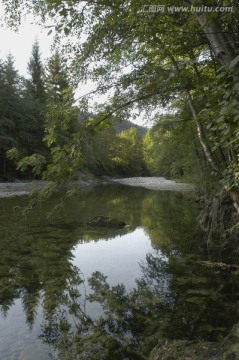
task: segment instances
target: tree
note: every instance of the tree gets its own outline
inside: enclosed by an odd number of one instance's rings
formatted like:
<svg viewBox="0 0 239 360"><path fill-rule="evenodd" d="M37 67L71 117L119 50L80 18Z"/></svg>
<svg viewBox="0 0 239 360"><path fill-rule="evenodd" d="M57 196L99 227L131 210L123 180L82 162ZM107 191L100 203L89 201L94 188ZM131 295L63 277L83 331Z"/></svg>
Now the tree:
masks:
<svg viewBox="0 0 239 360"><path fill-rule="evenodd" d="M147 168L150 174L156 176L163 176L172 179L177 179L194 183L200 186L202 182L202 178L205 178L207 170L203 155L200 151L200 145L197 138L195 128L188 109L184 107L180 111L173 115L161 115L152 128L148 130L144 138L143 146L144 158Z"/></svg>
<svg viewBox="0 0 239 360"><path fill-rule="evenodd" d="M132 0L127 2L120 0L95 2L90 0L82 3L46 0L34 6L38 13L48 14L57 19L55 28L57 32L66 35L73 33L78 40L71 46L72 38L68 45L76 54L74 61L75 73L79 75L79 79L92 78L98 81L99 92L106 92L110 87L115 89L114 95L95 120L95 126L113 114L122 113L126 116L135 104L146 111L170 104L176 99L187 103L192 115L199 140L208 164L220 183L221 179L239 214L238 167L238 133L228 125L228 119L232 116L236 129L238 125L238 107L234 104L238 103L238 73L237 69L239 48L237 40L239 31L238 20L234 14L215 11L206 13L205 11L197 12L190 11L191 6L202 5L201 1L196 3L192 0L184 1L189 11L176 11L174 1L162 1L160 5L165 7L165 12L158 14L156 6L145 12L145 2ZM205 109L219 108L223 113L222 123L224 130L217 131L218 112L211 114L210 125L206 120ZM224 81L216 78L219 66L223 66ZM221 97L215 103L211 93L220 93ZM229 3L236 8L238 2L234 0ZM232 102L228 99L234 99L232 112ZM231 83L231 92L227 92ZM219 102L223 95L223 101Z"/></svg>
<svg viewBox="0 0 239 360"><path fill-rule="evenodd" d="M114 86L115 92L109 104L105 107L106 115L100 114L96 124L102 121L109 115L126 109L136 103L144 108L163 106L169 103L175 98L187 103L195 123L198 138L208 163L220 182L223 176L226 190L235 203L235 207L239 213L239 200L237 166L238 162L237 133L231 132L226 143L221 141L220 132L215 131L211 132L207 122L203 117L205 104L210 108L212 104L211 89L218 90L220 85L217 80L215 71L220 65L229 66L233 60L235 64L227 74L232 76L233 84L237 86L237 74L234 69L238 59L234 60L239 51L238 44L235 40L238 33L238 23L233 24L234 16L217 12L211 13L176 12L170 11L170 5L174 6L173 2L163 2L166 12L160 16L155 12L143 12L144 3L132 1L128 2L116 0L112 2L106 1L98 3L90 1L81 6L70 3L62 3L52 6L46 1L45 5L51 8L53 16L58 12L62 15L61 20L56 26L57 31L64 29L65 34L72 31L80 37L80 33L78 29L85 34L85 41L78 44L78 57L75 62L78 73L96 79L102 91ZM232 144L230 152L234 154L233 162L228 155L228 142ZM214 126L218 123L217 113L211 120ZM230 171L230 183L224 174ZM122 70L128 65L130 70L126 72ZM238 127L237 117L233 116L234 121ZM237 103L237 96L234 92L233 98ZM217 99L217 104L222 110L222 105ZM226 112L228 100L223 106ZM228 81L224 85L224 95ZM194 5L192 0L188 5ZM233 112L238 114L238 108ZM220 147L214 145L220 142ZM195 36L188 36L191 32ZM224 125L228 125L224 119Z"/></svg>
<svg viewBox="0 0 239 360"><path fill-rule="evenodd" d="M132 127L117 134L113 128L109 123L104 124L102 123L91 136L88 143L84 142L83 150L86 166L94 175L123 176L139 176L145 174L145 166L143 158L143 144L142 137L137 133L137 129Z"/></svg>
<svg viewBox="0 0 239 360"><path fill-rule="evenodd" d="M36 40L32 47L32 53L28 63L28 70L29 78L25 81L25 85L26 89L24 93L24 101L26 105L28 111L32 116L32 122L30 125L30 130L33 140L31 146L28 150L28 154L39 153L45 155L47 154L47 149L43 142L44 135L45 119L46 94L45 85L45 74L44 67L41 60L40 50L38 41Z"/></svg>
<svg viewBox="0 0 239 360"><path fill-rule="evenodd" d="M37 90L36 79L34 68L36 68L34 61L40 64L40 60L35 56L36 50L38 53L37 43L33 47L33 56L30 61L29 69L32 69L31 78L27 80L20 77L14 67L14 62L12 56L8 56L4 69L5 78L1 96L4 103L4 114L3 118L5 122L10 120L11 124L11 134L12 140L5 149L5 153L6 163L11 164L11 176L19 176L22 174L17 171L21 168L18 165L16 172L14 162L19 162L24 170L29 170L25 163L26 158L33 154L39 153L42 156L46 154L46 148L43 143L44 129L44 113L43 88L39 91ZM27 176L31 177L32 175L28 171ZM37 176L39 176L39 171L37 171ZM35 154L33 159L36 159Z"/></svg>
<svg viewBox="0 0 239 360"><path fill-rule="evenodd" d="M126 154L126 159L127 163L126 167L127 171L127 175L134 176L140 176L145 174L145 166L143 156L143 143L142 138L137 132L136 128L131 127L129 130L122 131L118 136L123 143L123 147Z"/></svg>
<svg viewBox="0 0 239 360"><path fill-rule="evenodd" d="M64 182L64 179L74 177L74 170L78 171L82 163L81 146L79 142L79 132L80 124L78 120L78 110L75 105L73 84L72 86L68 76L66 66L57 49L56 51L50 59L48 64L46 81L47 89L46 93L47 97L46 110L45 114L46 118L46 123L45 127L46 135L44 139L51 153L51 159L44 176L51 180L55 180L60 182Z"/></svg>
<svg viewBox="0 0 239 360"><path fill-rule="evenodd" d="M45 103L46 97L45 93L44 74L44 68L41 59L39 44L37 40L33 44L32 48L32 52L31 57L28 63L28 72L30 76L30 79L26 81L26 85L28 94L32 96L34 100L36 100L40 103Z"/></svg>
<svg viewBox="0 0 239 360"><path fill-rule="evenodd" d="M23 134L23 119L24 117L20 90L22 82L14 66L14 61L12 56L9 54L5 62L1 64L0 71L1 72L0 77L1 84L0 95L0 116L1 128L0 132L1 142L0 148L1 158L1 167L0 174L3 179L8 179L9 176L13 176L15 172L14 168L14 164L9 161L7 157L7 151L14 146L15 146L21 141Z"/></svg>

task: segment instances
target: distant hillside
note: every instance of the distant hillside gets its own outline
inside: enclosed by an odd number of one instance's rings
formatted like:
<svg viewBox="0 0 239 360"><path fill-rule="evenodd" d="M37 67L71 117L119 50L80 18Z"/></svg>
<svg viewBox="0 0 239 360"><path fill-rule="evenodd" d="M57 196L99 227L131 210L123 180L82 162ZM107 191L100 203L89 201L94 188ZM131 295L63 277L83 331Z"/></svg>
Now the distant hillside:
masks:
<svg viewBox="0 0 239 360"><path fill-rule="evenodd" d="M117 134L121 132L129 129L133 127L134 129L135 127L139 135L144 135L148 129L145 127L135 124L130 121L126 120L119 120L114 118L108 122L111 123ZM80 122L84 122L88 120L90 118L94 118L95 115L92 113L83 112L79 112L78 117L78 118Z"/></svg>
<svg viewBox="0 0 239 360"><path fill-rule="evenodd" d="M147 129L147 128L144 127L133 123L131 121L125 120L117 120L115 119L109 122L113 123L112 124L117 134L121 132L129 129L133 127L134 129L135 127L137 131L140 135L144 135L146 133Z"/></svg>

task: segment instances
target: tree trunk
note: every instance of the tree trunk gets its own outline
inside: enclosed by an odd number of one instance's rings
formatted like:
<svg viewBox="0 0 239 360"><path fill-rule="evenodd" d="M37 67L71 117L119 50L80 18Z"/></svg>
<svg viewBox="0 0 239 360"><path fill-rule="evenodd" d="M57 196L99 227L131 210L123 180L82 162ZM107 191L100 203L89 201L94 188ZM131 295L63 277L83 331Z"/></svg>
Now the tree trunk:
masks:
<svg viewBox="0 0 239 360"><path fill-rule="evenodd" d="M201 13L197 13L197 17L199 22L202 27L204 32L210 43L213 51L220 62L223 66L227 65L236 57L236 53L233 46L232 41L230 41L226 33L222 29L218 21L208 17L206 12Z"/></svg>
<svg viewBox="0 0 239 360"><path fill-rule="evenodd" d="M208 39L212 49L222 66L226 66L230 64L230 63L236 56L236 46L231 37L223 31L221 26L218 20L216 20L211 17L209 18L206 13L198 13L197 16L199 22L202 27L205 34ZM239 189L236 187L234 187L229 190L225 187L226 190L233 202L236 210L239 216ZM239 76L234 74L234 81L239 82Z"/></svg>
<svg viewBox="0 0 239 360"><path fill-rule="evenodd" d="M219 172L219 168L216 163L214 159L209 145L207 142L204 131L202 123L198 117L197 116L197 112L193 102L193 100L189 91L187 90L186 92L189 106L190 108L196 123L197 131L199 140L202 147L204 151L205 156L212 169L217 173Z"/></svg>
<svg viewBox="0 0 239 360"><path fill-rule="evenodd" d="M185 87L185 93L187 97L188 104L192 113L194 119L196 123L198 137L206 158L209 164L213 170L217 173L219 172L219 167L217 166L216 162L213 157L211 150L204 133L203 125L200 119L199 119L197 115L197 111L192 98L190 91L188 90L186 86ZM181 71L179 67L177 62L172 54L168 52L170 58L176 71L181 79L183 85L183 79L181 75Z"/></svg>
<svg viewBox="0 0 239 360"><path fill-rule="evenodd" d="M239 216L239 190L237 188L233 188L229 190L227 188L226 190L232 200L234 204L234 206L237 211L237 212Z"/></svg>

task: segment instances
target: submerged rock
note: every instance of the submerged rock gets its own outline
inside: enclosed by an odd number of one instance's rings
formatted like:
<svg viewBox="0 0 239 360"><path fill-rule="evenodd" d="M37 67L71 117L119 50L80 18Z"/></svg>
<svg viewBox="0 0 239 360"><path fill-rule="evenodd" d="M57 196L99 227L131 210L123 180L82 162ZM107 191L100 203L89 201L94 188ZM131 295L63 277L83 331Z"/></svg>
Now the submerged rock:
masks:
<svg viewBox="0 0 239 360"><path fill-rule="evenodd" d="M97 216L93 218L87 223L90 225L105 227L116 228L122 228L126 226L126 223L120 220L103 216Z"/></svg>

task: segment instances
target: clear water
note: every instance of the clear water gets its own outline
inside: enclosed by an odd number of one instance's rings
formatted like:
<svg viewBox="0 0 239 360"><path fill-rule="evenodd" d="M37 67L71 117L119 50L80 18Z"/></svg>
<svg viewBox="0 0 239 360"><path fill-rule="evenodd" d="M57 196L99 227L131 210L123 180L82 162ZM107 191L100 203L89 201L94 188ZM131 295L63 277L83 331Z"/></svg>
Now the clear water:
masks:
<svg viewBox="0 0 239 360"><path fill-rule="evenodd" d="M150 254L161 262L161 266L154 266L158 270L156 282L160 279L162 297L167 297L170 310L176 317L167 317L167 327L174 329L173 337L189 336L206 338L214 340L228 329L238 319L238 286L236 276L229 274L218 274L204 266L203 261L208 261L206 250L195 235L197 210L192 193L178 193L167 191L156 191L117 185L106 185L82 190L77 196L64 202L61 213L48 219L50 208L60 197L32 211L26 217L22 216L22 209L27 205L28 199L19 197L0 200L0 307L1 311L0 322L0 360L27 360L50 359L50 354L55 354L51 347L43 342L41 336L44 331L44 324L54 318L61 308L67 309L67 296L78 288L82 295L81 300L88 314L95 319L102 312L99 304L86 302L86 295L91 292L87 280L95 270L106 274L109 285L124 284L128 292L137 286L136 282L143 274L142 266L147 267L146 255ZM127 222L127 227L120 229L98 227L88 224L89 219L100 215L119 219ZM195 320L201 307L206 309L195 326ZM80 282L85 279L84 285Z"/></svg>

